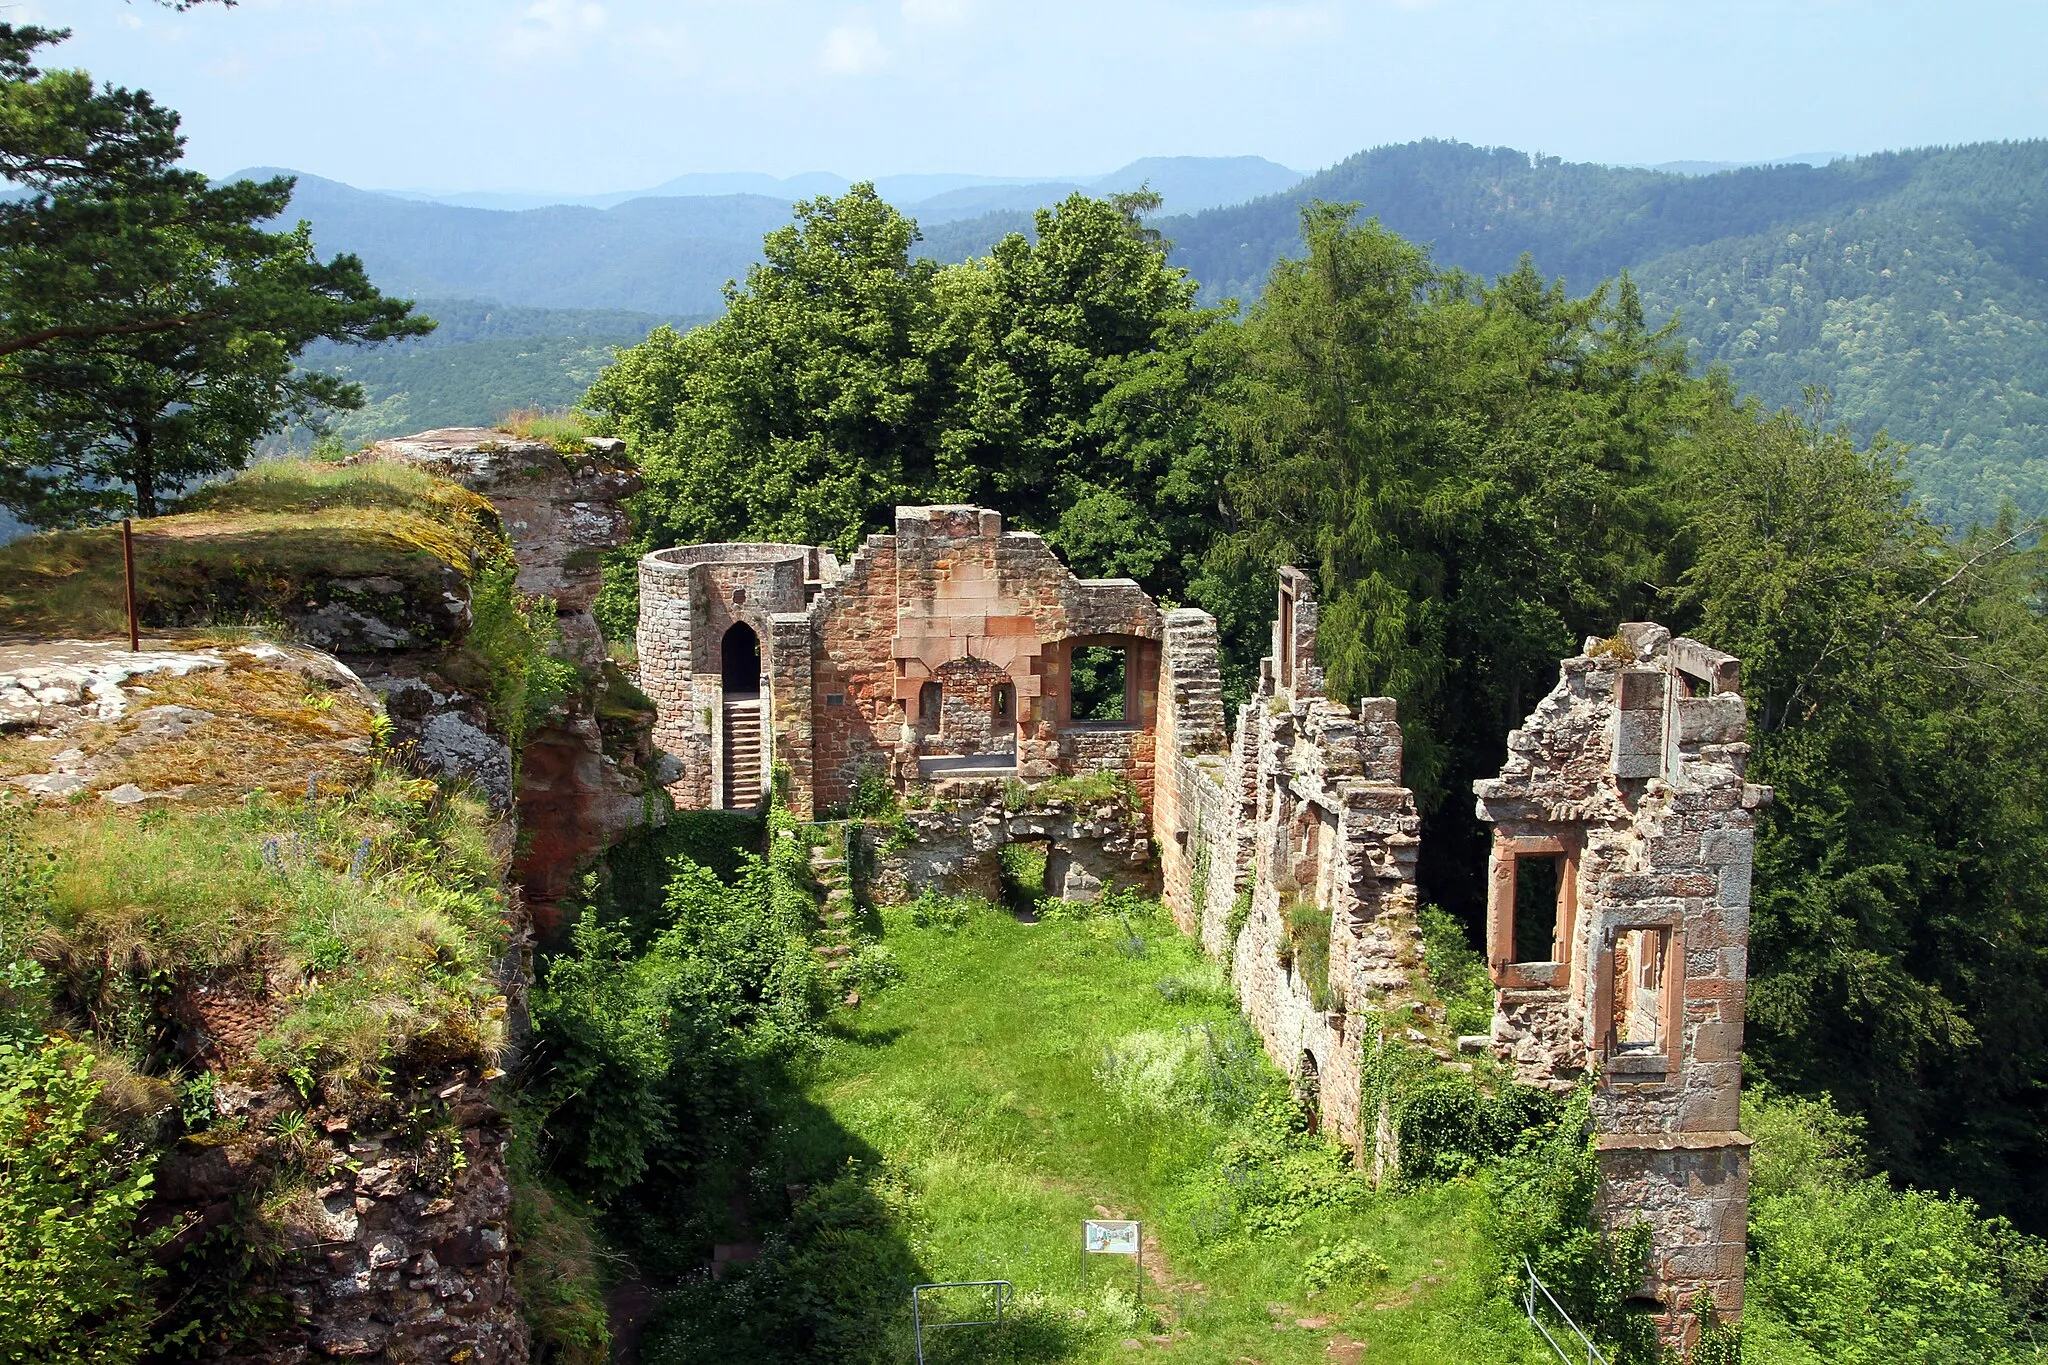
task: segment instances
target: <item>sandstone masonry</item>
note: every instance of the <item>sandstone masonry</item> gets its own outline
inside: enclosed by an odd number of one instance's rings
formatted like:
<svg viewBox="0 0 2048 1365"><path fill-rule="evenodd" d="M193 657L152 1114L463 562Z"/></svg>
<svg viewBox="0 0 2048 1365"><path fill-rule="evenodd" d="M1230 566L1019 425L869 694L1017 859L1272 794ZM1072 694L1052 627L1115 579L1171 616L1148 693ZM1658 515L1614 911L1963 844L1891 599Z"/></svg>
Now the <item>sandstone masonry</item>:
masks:
<svg viewBox="0 0 2048 1365"><path fill-rule="evenodd" d="M643 682L662 714L656 737L680 759L679 804L718 808L763 800L770 771L786 771L788 804L805 818L848 802L863 782L882 782L912 808L875 881L885 900L935 889L994 897L1005 843L1044 842L1052 895L1091 900L1109 883L1157 887L1182 927L1227 963L1249 1021L1327 1131L1379 1175L1396 1156L1385 1095L1367 1093L1368 1053L1394 1035L1454 1066L1427 983L1415 910L1420 817L1402 778L1403 741L1392 699L1332 700L1315 660L1318 608L1305 573L1279 570L1272 641L1253 695L1227 725L1215 620L1197 609L1162 612L1129 580L1078 580L1036 535L1004 531L996 512L951 506L897 508L895 534L871 536L848 564L805 545L703 545L659 552L642 561L639 642ZM1562 664L1559 684L1510 740L1502 776L1476 784L1480 816L1495 826L1487 942L1498 1007L1487 1044L1521 1082L1562 1090L1593 1077L1600 1225L1609 1232L1647 1223L1653 1244L1643 1287L1669 1343L1683 1343L1698 1292L1730 1320L1741 1315L1748 1140L1736 1129L1754 810L1770 792L1744 783L1746 718L1736 659L1640 622ZM1116 719L1077 718L1076 660L1099 647L1121 651L1125 691ZM1142 810L1074 805L1046 782L1106 770L1127 778Z"/></svg>

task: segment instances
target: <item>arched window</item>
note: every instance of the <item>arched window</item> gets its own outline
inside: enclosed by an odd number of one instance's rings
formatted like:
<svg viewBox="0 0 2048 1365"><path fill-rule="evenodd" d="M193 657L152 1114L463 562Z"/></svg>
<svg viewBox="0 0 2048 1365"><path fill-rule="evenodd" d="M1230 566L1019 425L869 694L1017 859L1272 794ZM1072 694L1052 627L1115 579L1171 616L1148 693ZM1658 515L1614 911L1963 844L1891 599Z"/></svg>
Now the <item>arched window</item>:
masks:
<svg viewBox="0 0 2048 1365"><path fill-rule="evenodd" d="M927 681L921 685L918 695L918 720L936 723L940 719L943 697L941 684L936 681Z"/></svg>
<svg viewBox="0 0 2048 1365"><path fill-rule="evenodd" d="M728 698L759 696L761 681L761 662L758 635L746 622L737 622L725 633L721 646L721 663L724 692Z"/></svg>

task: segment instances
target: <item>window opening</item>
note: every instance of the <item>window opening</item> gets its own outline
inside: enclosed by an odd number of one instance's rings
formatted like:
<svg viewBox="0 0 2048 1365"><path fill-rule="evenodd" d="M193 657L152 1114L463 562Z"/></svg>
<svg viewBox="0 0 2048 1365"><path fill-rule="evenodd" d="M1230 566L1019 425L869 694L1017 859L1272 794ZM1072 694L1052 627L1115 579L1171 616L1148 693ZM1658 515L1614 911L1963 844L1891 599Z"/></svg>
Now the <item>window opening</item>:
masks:
<svg viewBox="0 0 2048 1365"><path fill-rule="evenodd" d="M1127 649L1111 646L1083 646L1072 650L1070 666L1070 718L1076 721L1118 721L1126 719Z"/></svg>
<svg viewBox="0 0 2048 1365"><path fill-rule="evenodd" d="M935 681L928 681L919 686L917 718L922 721L938 722L941 714L943 699L943 692L941 684Z"/></svg>
<svg viewBox="0 0 2048 1365"><path fill-rule="evenodd" d="M1307 1132L1312 1135L1320 1132L1320 1087L1319 1068L1313 1053L1305 1050L1301 1055L1298 1080L1298 1088L1304 1111Z"/></svg>
<svg viewBox="0 0 2048 1365"><path fill-rule="evenodd" d="M1614 955L1614 1034L1618 1050L1661 1050L1665 1044L1665 990L1670 929L1664 928L1624 930L1618 938Z"/></svg>
<svg viewBox="0 0 2048 1365"><path fill-rule="evenodd" d="M1008 721L1014 717L1014 684L1007 682L995 684L992 690L992 714L997 721Z"/></svg>
<svg viewBox="0 0 2048 1365"><path fill-rule="evenodd" d="M1562 887L1564 857L1552 854L1523 854L1514 859L1515 881L1513 911L1513 960L1517 962L1548 962L1562 959L1556 940L1559 900Z"/></svg>
<svg viewBox="0 0 2048 1365"><path fill-rule="evenodd" d="M761 664L758 638L753 628L744 622L737 622L724 635L721 648L721 667L724 692L728 698L759 696Z"/></svg>

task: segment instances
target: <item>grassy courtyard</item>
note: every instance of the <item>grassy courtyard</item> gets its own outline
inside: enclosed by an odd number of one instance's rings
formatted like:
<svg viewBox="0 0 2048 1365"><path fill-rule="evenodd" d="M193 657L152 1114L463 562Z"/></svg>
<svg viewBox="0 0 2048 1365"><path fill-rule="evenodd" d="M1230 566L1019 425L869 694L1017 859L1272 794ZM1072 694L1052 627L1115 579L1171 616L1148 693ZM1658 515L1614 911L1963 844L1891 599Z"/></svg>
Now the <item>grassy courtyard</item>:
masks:
<svg viewBox="0 0 2048 1365"><path fill-rule="evenodd" d="M955 1328L927 1340L928 1359L1118 1361L1146 1351L1188 1362L1537 1362L1548 1354L1514 1309L1488 1293L1483 1190L1465 1181L1394 1193L1371 1193L1326 1144L1288 1130L1282 1080L1248 1042L1218 967L1160 919L1138 924L1142 946L1118 919L1021 924L997 910L885 913L885 937L903 977L841 1016L809 1091L819 1141L863 1153L895 1190L915 1261L931 1280L1009 1279L1018 1297L1010 1328ZM1145 1220L1145 1284L1139 1301L1130 1260L1095 1256L1082 1278L1081 1221L1107 1215Z"/></svg>

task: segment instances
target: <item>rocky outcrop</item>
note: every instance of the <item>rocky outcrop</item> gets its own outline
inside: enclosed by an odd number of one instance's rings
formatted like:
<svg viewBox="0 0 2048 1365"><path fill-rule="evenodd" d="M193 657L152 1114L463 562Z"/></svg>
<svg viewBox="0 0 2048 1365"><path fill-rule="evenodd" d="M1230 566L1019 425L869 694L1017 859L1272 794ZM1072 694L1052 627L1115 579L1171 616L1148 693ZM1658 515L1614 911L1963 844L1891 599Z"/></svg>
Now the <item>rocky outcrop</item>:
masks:
<svg viewBox="0 0 2048 1365"><path fill-rule="evenodd" d="M220 1086L218 1126L179 1143L158 1165L149 1222L178 1231L157 1255L169 1266L209 1244L253 1242L270 1269L246 1285L246 1313L258 1328L252 1341L205 1351L207 1358L297 1364L329 1360L462 1361L477 1365L520 1365L528 1359L528 1337L511 1285L505 1119L491 1099L490 1075L471 1067L442 1070L389 1099L350 1113L319 1107L306 1112L282 1089L256 1092ZM263 1191L272 1216L253 1226L248 1219L251 1192Z"/></svg>
<svg viewBox="0 0 2048 1365"><path fill-rule="evenodd" d="M425 763L472 779L500 801L511 800L512 771L519 768L518 811L524 842L518 870L528 903L543 933L555 926L555 906L572 891L577 872L629 830L665 819L668 806L654 779L653 708L609 661L591 608L602 585L602 554L625 543L630 531L621 502L640 486L618 440L590 439L571 449L481 428L448 428L376 443L365 458L411 464L458 483L491 502L511 543L521 591L555 601L563 654L580 665L586 686L528 738L519 762L491 735L473 691L450 679L448 671L413 661L376 668L369 677Z"/></svg>
<svg viewBox="0 0 2048 1365"><path fill-rule="evenodd" d="M602 554L625 543L630 533L622 501L640 487L637 472L624 453L624 441L592 437L565 451L554 443L522 439L484 428L445 428L379 442L370 448L369 459L413 464L487 498L498 513L518 564L521 591L555 600L567 654L584 663L596 663L604 654L603 640L590 610L602 585Z"/></svg>

